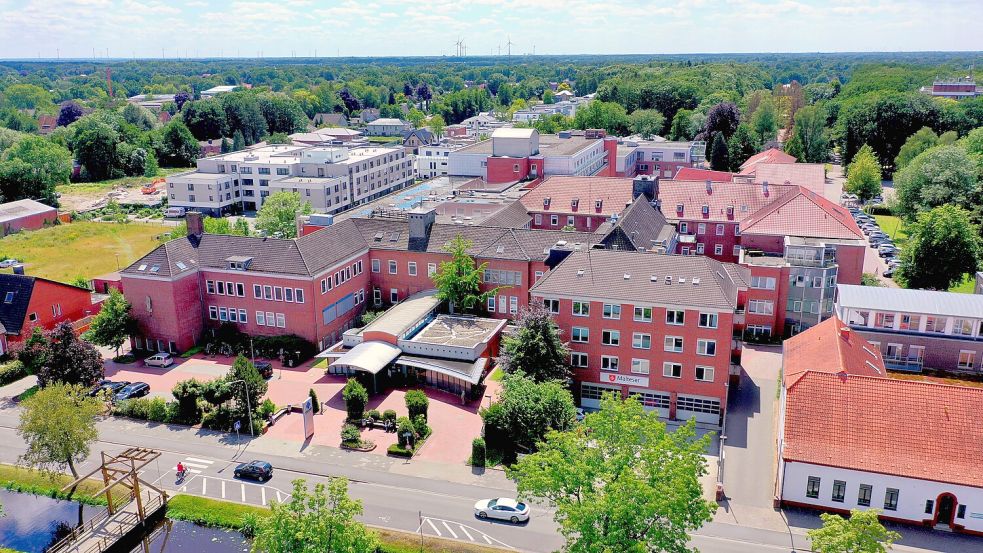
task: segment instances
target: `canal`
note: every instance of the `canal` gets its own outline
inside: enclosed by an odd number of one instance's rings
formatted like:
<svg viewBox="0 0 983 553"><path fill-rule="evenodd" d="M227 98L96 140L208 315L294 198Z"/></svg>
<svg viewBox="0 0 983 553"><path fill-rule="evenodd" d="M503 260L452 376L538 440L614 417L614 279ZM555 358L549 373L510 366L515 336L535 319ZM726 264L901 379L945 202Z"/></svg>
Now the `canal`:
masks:
<svg viewBox="0 0 983 553"><path fill-rule="evenodd" d="M0 490L0 502L3 506L4 515L0 520L0 548L7 548L27 553L42 553L75 526L100 512L103 507L89 507L70 501L57 500L47 497ZM165 519L158 527L149 532L149 551L160 553L207 551L211 553L241 553L250 551L250 543L239 532L198 526L192 523ZM133 551L144 551L144 544Z"/></svg>

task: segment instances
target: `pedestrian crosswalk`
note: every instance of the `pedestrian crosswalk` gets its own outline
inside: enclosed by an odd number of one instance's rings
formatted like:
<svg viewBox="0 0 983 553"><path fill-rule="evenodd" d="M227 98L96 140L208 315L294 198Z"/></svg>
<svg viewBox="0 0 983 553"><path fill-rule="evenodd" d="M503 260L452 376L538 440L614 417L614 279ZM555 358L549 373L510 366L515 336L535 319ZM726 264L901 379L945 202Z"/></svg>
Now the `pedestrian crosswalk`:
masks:
<svg viewBox="0 0 983 553"><path fill-rule="evenodd" d="M416 533L430 534L444 538L450 538L492 546L492 545L511 549L515 548L473 527L455 521L423 516L420 525Z"/></svg>
<svg viewBox="0 0 983 553"><path fill-rule="evenodd" d="M216 461L188 456L180 461L187 473L186 478L174 481L174 490L179 492L256 505L267 506L274 501L282 503L290 499L290 494L272 486L221 477L225 469L222 462L216 465ZM163 474L158 480L165 478ZM171 476L175 473L168 471ZM176 466L172 470L176 472Z"/></svg>
<svg viewBox="0 0 983 553"><path fill-rule="evenodd" d="M209 469L214 462L215 461L202 459L191 457L186 457L182 463L189 474L202 474L203 471Z"/></svg>

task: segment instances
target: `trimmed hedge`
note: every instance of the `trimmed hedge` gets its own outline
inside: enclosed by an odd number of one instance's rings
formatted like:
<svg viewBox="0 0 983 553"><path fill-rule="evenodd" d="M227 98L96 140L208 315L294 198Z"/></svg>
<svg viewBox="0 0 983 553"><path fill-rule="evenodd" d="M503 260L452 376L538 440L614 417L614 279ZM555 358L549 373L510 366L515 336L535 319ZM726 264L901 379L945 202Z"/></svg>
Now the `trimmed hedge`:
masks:
<svg viewBox="0 0 983 553"><path fill-rule="evenodd" d="M14 360L0 365L0 386L6 385L28 376L26 368L22 362L18 360Z"/></svg>
<svg viewBox="0 0 983 553"><path fill-rule="evenodd" d="M387 454L400 457L411 458L413 455L413 451L397 444L391 444L387 450Z"/></svg>
<svg viewBox="0 0 983 553"><path fill-rule="evenodd" d="M478 437L473 440L472 444L471 465L477 467L484 467L486 464L486 447L484 439Z"/></svg>

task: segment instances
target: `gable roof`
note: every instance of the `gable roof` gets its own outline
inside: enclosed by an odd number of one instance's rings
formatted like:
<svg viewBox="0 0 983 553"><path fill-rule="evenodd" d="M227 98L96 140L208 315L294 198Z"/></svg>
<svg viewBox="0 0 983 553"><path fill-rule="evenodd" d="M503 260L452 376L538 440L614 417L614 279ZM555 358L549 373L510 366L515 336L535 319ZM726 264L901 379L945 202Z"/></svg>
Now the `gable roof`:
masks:
<svg viewBox="0 0 983 553"><path fill-rule="evenodd" d="M877 377L834 374L809 370L787 390L782 459L793 461L978 487L983 487L983 474L979 469L983 461L983 425L979 424L979 414L983 409L983 389Z"/></svg>
<svg viewBox="0 0 983 553"><path fill-rule="evenodd" d="M655 249L665 249L675 236L675 229L665 218L662 213L653 207L644 195L640 195L621 215L613 225L602 225L602 227L610 226L601 242L608 248L615 249L646 251L651 251ZM598 233L603 231L599 228Z"/></svg>
<svg viewBox="0 0 983 553"><path fill-rule="evenodd" d="M23 329L26 316L33 292L38 282L53 286L64 287L72 290L89 292L88 290L56 281L33 276L14 274L0 274L0 322L1 332L8 334L19 334ZM10 301L6 301L9 295Z"/></svg>
<svg viewBox="0 0 983 553"><path fill-rule="evenodd" d="M666 180L660 182L658 194L663 214L670 220L701 220L727 222L741 222L750 217L760 209L792 190L793 187L785 185L765 185L736 182L712 183L708 192L706 181L692 181ZM710 213L704 217L702 212L702 205L707 205ZM733 215L727 215L727 207L734 207ZM677 209L678 204L684 207L681 215Z"/></svg>
<svg viewBox="0 0 983 553"><path fill-rule="evenodd" d="M497 227L502 228L526 228L533 218L523 204L518 201L514 201L507 206L497 211L486 218L482 223L483 226Z"/></svg>
<svg viewBox="0 0 983 553"><path fill-rule="evenodd" d="M825 171L825 166L821 164L795 163L777 163L763 162L757 164L751 169L750 173L742 172L742 174L753 174L755 182L783 183L803 186L819 194L823 194L826 180Z"/></svg>
<svg viewBox="0 0 983 553"><path fill-rule="evenodd" d="M631 178L560 176L549 176L540 184L519 199L529 212L541 212L563 214L597 215L609 217L623 211L632 200L633 183ZM596 209L596 200L601 200L601 209ZM544 205L546 198L550 198L549 207ZM577 200L577 207L573 207L573 200Z"/></svg>
<svg viewBox="0 0 983 553"><path fill-rule="evenodd" d="M851 215L846 209L801 186L794 186L790 191L760 209L742 223L741 233L833 239L861 240L864 236Z"/></svg>
<svg viewBox="0 0 983 553"><path fill-rule="evenodd" d="M843 374L877 377L886 377L887 374L880 351L874 347L839 318L835 316L811 328L786 340L783 344L783 377L786 388L795 384L806 372L813 371L832 374Z"/></svg>
<svg viewBox="0 0 983 553"><path fill-rule="evenodd" d="M740 167L740 174L745 174L753 169L754 166L760 163L794 163L798 160L793 156L782 151L776 148L771 148L760 152L748 158Z"/></svg>
<svg viewBox="0 0 983 553"><path fill-rule="evenodd" d="M403 141L404 143L413 136L415 136L424 144L430 144L434 139L434 134L429 129L421 128L403 132Z"/></svg>
<svg viewBox="0 0 983 553"><path fill-rule="evenodd" d="M733 182L734 173L690 167L683 167L678 170L672 179L684 181L710 180L716 182Z"/></svg>

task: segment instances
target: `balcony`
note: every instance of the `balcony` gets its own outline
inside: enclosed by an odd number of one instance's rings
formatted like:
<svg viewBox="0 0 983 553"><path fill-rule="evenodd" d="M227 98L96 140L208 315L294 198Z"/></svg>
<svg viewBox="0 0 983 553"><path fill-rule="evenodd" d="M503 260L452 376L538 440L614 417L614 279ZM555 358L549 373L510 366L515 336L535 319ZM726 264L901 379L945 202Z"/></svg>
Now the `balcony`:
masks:
<svg viewBox="0 0 983 553"><path fill-rule="evenodd" d="M734 319L733 321L735 325L744 325L746 317L745 318L746 313L745 309L737 309L734 313Z"/></svg>
<svg viewBox="0 0 983 553"><path fill-rule="evenodd" d="M898 356L888 356L883 356L885 367L891 370L906 372L921 372L923 368L923 360L921 359Z"/></svg>

